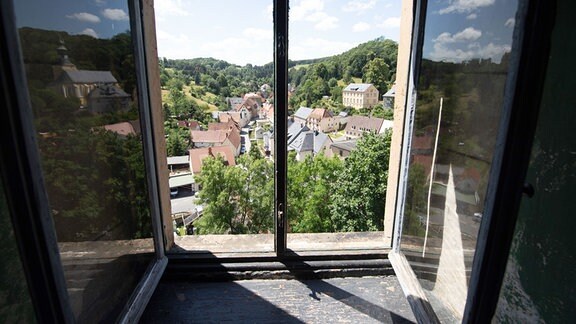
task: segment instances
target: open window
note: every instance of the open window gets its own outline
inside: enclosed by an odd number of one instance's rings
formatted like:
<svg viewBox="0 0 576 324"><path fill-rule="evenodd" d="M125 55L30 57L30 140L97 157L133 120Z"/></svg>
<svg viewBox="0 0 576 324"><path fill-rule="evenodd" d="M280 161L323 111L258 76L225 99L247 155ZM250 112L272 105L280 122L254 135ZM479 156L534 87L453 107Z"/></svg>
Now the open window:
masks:
<svg viewBox="0 0 576 324"><path fill-rule="evenodd" d="M133 321L138 318L161 276L167 263L164 248L165 241L172 240L162 234L158 174L155 154L158 142L154 132L147 68L149 56L145 53L143 16L147 13L138 1L126 1L103 7L103 3L90 1L47 3L36 1L3 1L2 6L2 88L3 94L2 127L2 178L14 229L30 290L30 295L38 320L65 323L92 321ZM92 28L79 29L88 23Z"/></svg>
<svg viewBox="0 0 576 324"><path fill-rule="evenodd" d="M393 148L400 157L397 178L393 248L389 257L418 320L426 322L489 322L495 309L514 226L520 195L527 192L523 183L543 81L541 71L546 69L548 42L535 35L537 27L549 33L552 8L542 9L537 1L499 1L484 3L405 1L405 9L413 12L412 21L402 27L413 31L404 35L413 39L398 58L405 60L399 68L405 70L401 93L404 132L393 139ZM539 66L533 71L528 71L528 66Z"/></svg>

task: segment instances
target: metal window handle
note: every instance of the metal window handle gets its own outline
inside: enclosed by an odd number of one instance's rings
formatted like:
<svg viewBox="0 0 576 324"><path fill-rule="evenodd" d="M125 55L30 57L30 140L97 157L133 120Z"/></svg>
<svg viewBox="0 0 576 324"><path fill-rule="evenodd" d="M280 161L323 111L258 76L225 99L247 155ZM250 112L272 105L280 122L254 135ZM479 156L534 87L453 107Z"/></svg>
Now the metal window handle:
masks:
<svg viewBox="0 0 576 324"><path fill-rule="evenodd" d="M284 224L284 219L283 206L281 202L280 204L278 204L277 218L278 222L278 226L281 228L283 228Z"/></svg>
<svg viewBox="0 0 576 324"><path fill-rule="evenodd" d="M285 51L286 46L284 36L279 36L278 38L278 42L277 46L279 55L283 57L285 56L286 50Z"/></svg>

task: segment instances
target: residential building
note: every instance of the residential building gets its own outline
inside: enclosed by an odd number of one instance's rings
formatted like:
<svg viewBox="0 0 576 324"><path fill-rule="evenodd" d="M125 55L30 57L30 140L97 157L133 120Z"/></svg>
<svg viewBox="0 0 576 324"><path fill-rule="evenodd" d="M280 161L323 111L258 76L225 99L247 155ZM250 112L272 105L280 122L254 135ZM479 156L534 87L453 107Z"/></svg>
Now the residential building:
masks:
<svg viewBox="0 0 576 324"><path fill-rule="evenodd" d="M371 84L355 83L351 83L345 88L344 88L342 93L343 103L344 106L352 107L357 109L366 108L371 108L378 104L379 98L379 91Z"/></svg>
<svg viewBox="0 0 576 324"><path fill-rule="evenodd" d="M230 120L232 120L238 124L240 128L242 128L249 124L251 117L251 115L246 109L240 111L236 111L218 112L218 121L226 123Z"/></svg>
<svg viewBox="0 0 576 324"><path fill-rule="evenodd" d="M395 86L394 84L383 96L383 107L389 109L393 109L394 105L395 95Z"/></svg>
<svg viewBox="0 0 576 324"><path fill-rule="evenodd" d="M293 117L293 121L295 122L299 122L305 124L307 123L307 120L313 110L312 108L305 107L301 107L294 113Z"/></svg>
<svg viewBox="0 0 576 324"><path fill-rule="evenodd" d="M217 129L219 130L193 131L191 131L191 140L195 148L210 147L226 146L230 146L237 157L240 153L241 141L240 137L239 132L235 131L223 130Z"/></svg>
<svg viewBox="0 0 576 324"><path fill-rule="evenodd" d="M329 150L326 151L326 156L329 157L337 156L341 159L344 159L350 155L352 151L356 150L357 139L353 139L349 140L341 141L337 142L333 142L330 146Z"/></svg>
<svg viewBox="0 0 576 324"><path fill-rule="evenodd" d="M234 111L242 113L242 118L246 118L247 117L249 121L250 120L257 117L258 116L259 108L260 107L257 101L253 99L245 99L242 103L242 104L235 106Z"/></svg>
<svg viewBox="0 0 576 324"><path fill-rule="evenodd" d="M267 102L263 104L261 109L259 111L259 119L266 119L270 121L270 122L274 122L274 105L270 103Z"/></svg>
<svg viewBox="0 0 576 324"><path fill-rule="evenodd" d="M222 146L218 147L211 147L197 148L189 150L190 162L190 169L194 175L198 175L201 171L204 159L211 157L215 157L219 156L223 158L224 164L228 166L232 166L236 165L235 160L235 154L230 146Z"/></svg>
<svg viewBox="0 0 576 324"><path fill-rule="evenodd" d="M324 132L307 130L305 131L299 132L297 136L292 140L290 142L288 146L288 151L296 151L296 160L300 161L304 160L306 156L310 155L314 156L323 152L329 147L332 141Z"/></svg>
<svg viewBox="0 0 576 324"><path fill-rule="evenodd" d="M227 97L225 100L228 105L228 108L231 110L238 105L242 104L243 100L243 98L239 97Z"/></svg>
<svg viewBox="0 0 576 324"><path fill-rule="evenodd" d="M319 108L314 108L306 120L306 124L310 129L314 130L318 130L325 133L333 132L338 130L340 126L340 118L334 117L331 111L327 109Z"/></svg>
<svg viewBox="0 0 576 324"><path fill-rule="evenodd" d="M370 132L376 134L381 133L382 126L384 121L384 119L372 117L360 116L350 116L346 125L345 130L345 135L347 139L357 138L362 136L366 132Z"/></svg>

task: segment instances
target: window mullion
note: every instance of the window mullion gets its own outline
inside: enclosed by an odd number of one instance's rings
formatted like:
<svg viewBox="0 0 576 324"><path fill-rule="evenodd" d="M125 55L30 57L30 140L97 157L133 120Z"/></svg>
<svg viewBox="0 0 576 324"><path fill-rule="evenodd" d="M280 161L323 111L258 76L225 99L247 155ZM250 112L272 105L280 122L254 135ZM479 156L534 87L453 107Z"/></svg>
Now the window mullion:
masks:
<svg viewBox="0 0 576 324"><path fill-rule="evenodd" d="M275 250L278 256L283 255L286 249L287 233L286 205L287 193L287 142L286 135L287 131L288 87L287 71L288 65L288 0L274 0L274 103L275 107L274 128L275 184Z"/></svg>

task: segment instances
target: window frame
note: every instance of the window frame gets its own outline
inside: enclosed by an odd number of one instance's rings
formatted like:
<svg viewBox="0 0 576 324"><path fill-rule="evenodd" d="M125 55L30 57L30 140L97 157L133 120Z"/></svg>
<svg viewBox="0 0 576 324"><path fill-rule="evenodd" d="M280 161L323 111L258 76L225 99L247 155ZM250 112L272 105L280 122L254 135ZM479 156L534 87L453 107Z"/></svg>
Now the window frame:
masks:
<svg viewBox="0 0 576 324"><path fill-rule="evenodd" d="M0 133L3 139L0 148L0 170L12 223L36 317L39 322L74 323L75 319L71 308L53 222L50 212L37 143L32 111L20 45L13 1L5 0L0 8L0 61L2 101L6 108L0 111ZM165 250L173 241L172 233L162 233L165 222L160 211L169 208L168 190L160 190L168 185L167 174L162 184L162 161L157 153L164 145L161 125L160 112L151 108L150 98L155 98L149 85L160 80L154 80L158 66L155 50L155 31L153 21L153 0L127 0L129 8L132 41L135 59L140 118L142 129L144 158L148 179L150 207L154 245L154 255L117 319L122 323L134 322L139 319L163 274L168 262Z"/></svg>
<svg viewBox="0 0 576 324"><path fill-rule="evenodd" d="M490 173L483 217L479 231L462 323L485 323L491 321L500 297L500 292L513 236L521 197L528 191L524 183L536 126L550 47L550 35L554 25L555 1L526 0L519 1L509 71L495 152ZM403 23L402 28L409 26L412 39L410 45L404 44L399 51L398 69L399 80L402 76L401 69L407 68L407 80L401 80L395 94L403 100L396 100L395 107L395 124L398 101L403 101L404 109L400 112L404 126L401 133L392 135L391 172L399 171L398 177L391 176L388 182L396 185L397 190L386 198L388 203L395 195L395 221L392 250L389 258L418 322L440 323L406 257L400 249L403 215L407 181L410 146L415 109L416 89L426 16L427 0L414 0L404 2L403 12L412 12L412 21ZM410 53L410 61L404 66L400 64L402 47ZM399 169L392 169L392 157L400 153ZM387 206L387 215L391 212Z"/></svg>

